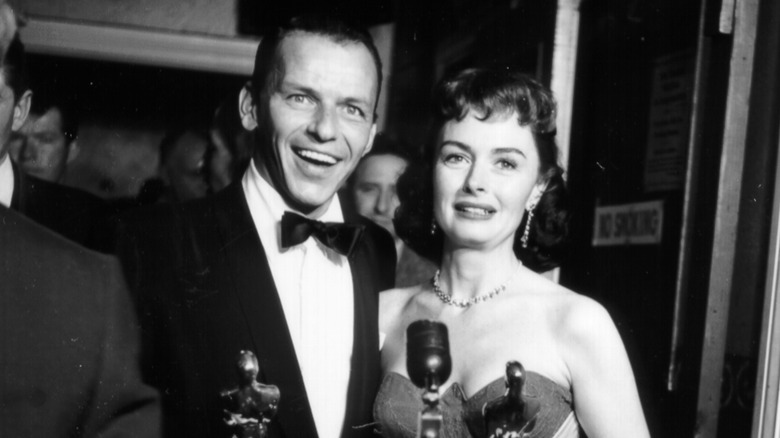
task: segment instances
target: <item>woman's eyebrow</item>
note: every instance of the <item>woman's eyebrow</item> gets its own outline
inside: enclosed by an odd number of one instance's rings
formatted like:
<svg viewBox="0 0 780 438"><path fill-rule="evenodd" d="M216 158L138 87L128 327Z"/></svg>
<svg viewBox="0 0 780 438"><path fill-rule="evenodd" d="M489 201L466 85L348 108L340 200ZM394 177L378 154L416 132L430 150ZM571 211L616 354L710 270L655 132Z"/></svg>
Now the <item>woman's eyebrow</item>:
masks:
<svg viewBox="0 0 780 438"><path fill-rule="evenodd" d="M518 154L523 156L527 155L519 148L511 147L503 147L501 148L497 148L492 150L493 154L497 154L512 153Z"/></svg>
<svg viewBox="0 0 780 438"><path fill-rule="evenodd" d="M459 141L453 140L443 140L440 147L449 146L454 146L467 151L472 151L472 148L468 145Z"/></svg>

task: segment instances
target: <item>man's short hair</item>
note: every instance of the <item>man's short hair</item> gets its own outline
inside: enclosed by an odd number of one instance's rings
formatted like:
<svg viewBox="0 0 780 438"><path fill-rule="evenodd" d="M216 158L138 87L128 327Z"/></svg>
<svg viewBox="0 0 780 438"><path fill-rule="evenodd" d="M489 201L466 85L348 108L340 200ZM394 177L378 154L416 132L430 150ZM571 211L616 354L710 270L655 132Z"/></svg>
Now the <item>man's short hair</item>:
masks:
<svg viewBox="0 0 780 438"><path fill-rule="evenodd" d="M34 93L30 109L30 114L37 116L42 116L48 111L55 108L60 111L61 123L61 129L66 138L68 145L77 138L79 122L77 112L71 101L57 92L52 91L42 87L34 86L33 93Z"/></svg>
<svg viewBox="0 0 780 438"><path fill-rule="evenodd" d="M337 43L351 43L360 44L367 48L372 57L377 73L377 87L375 107L378 103L383 77L381 59L370 33L364 28L356 25L344 18L337 16L329 16L317 14L295 17L262 38L257 51L252 79L252 95L255 102L259 102L261 94L277 84L279 77L277 50L282 41L289 35L295 32L304 32L326 37Z"/></svg>
<svg viewBox="0 0 780 438"><path fill-rule="evenodd" d="M379 133L375 136L372 148L369 152L362 157L354 172L349 177L347 186L353 188L355 184L360 166L371 157L385 155L391 155L399 158L405 161L407 165L413 162L413 160L420 159L410 145L396 137L383 133Z"/></svg>
<svg viewBox="0 0 780 438"><path fill-rule="evenodd" d="M25 50L17 32L4 54L0 67L0 71L4 76L6 84L11 88L14 94L14 103L17 103L25 91L29 90L29 85L27 73Z"/></svg>

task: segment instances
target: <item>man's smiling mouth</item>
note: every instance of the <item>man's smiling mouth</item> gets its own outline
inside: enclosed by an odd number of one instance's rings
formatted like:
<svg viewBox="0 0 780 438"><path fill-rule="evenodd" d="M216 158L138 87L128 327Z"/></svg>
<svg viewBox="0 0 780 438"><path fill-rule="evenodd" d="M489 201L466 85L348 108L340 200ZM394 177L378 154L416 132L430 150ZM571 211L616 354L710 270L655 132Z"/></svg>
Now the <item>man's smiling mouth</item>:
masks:
<svg viewBox="0 0 780 438"><path fill-rule="evenodd" d="M303 160L312 164L323 166L331 166L337 164L340 160L330 155L310 150L309 149L293 148L294 153Z"/></svg>

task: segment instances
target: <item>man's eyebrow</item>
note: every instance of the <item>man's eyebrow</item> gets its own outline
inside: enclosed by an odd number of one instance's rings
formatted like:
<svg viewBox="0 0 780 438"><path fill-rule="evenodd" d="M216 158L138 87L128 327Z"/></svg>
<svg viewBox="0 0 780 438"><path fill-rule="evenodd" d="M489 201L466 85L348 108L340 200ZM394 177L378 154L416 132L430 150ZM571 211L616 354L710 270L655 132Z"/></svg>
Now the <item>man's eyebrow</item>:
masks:
<svg viewBox="0 0 780 438"><path fill-rule="evenodd" d="M370 100L364 98L352 97L348 97L344 99L344 103L351 105L361 106L366 108L370 108L371 104Z"/></svg>
<svg viewBox="0 0 780 438"><path fill-rule="evenodd" d="M293 90L302 92L308 94L313 95L317 94L316 90L308 86L286 77L281 81L279 83L278 89Z"/></svg>

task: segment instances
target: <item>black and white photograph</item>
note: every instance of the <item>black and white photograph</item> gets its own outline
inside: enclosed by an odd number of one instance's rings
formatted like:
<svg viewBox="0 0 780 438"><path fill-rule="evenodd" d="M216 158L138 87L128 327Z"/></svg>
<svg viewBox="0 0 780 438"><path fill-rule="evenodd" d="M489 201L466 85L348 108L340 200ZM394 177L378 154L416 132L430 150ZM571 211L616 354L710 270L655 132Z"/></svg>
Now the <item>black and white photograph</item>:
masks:
<svg viewBox="0 0 780 438"><path fill-rule="evenodd" d="M780 438L780 1L767 0L0 0L0 437L325 438Z"/></svg>

